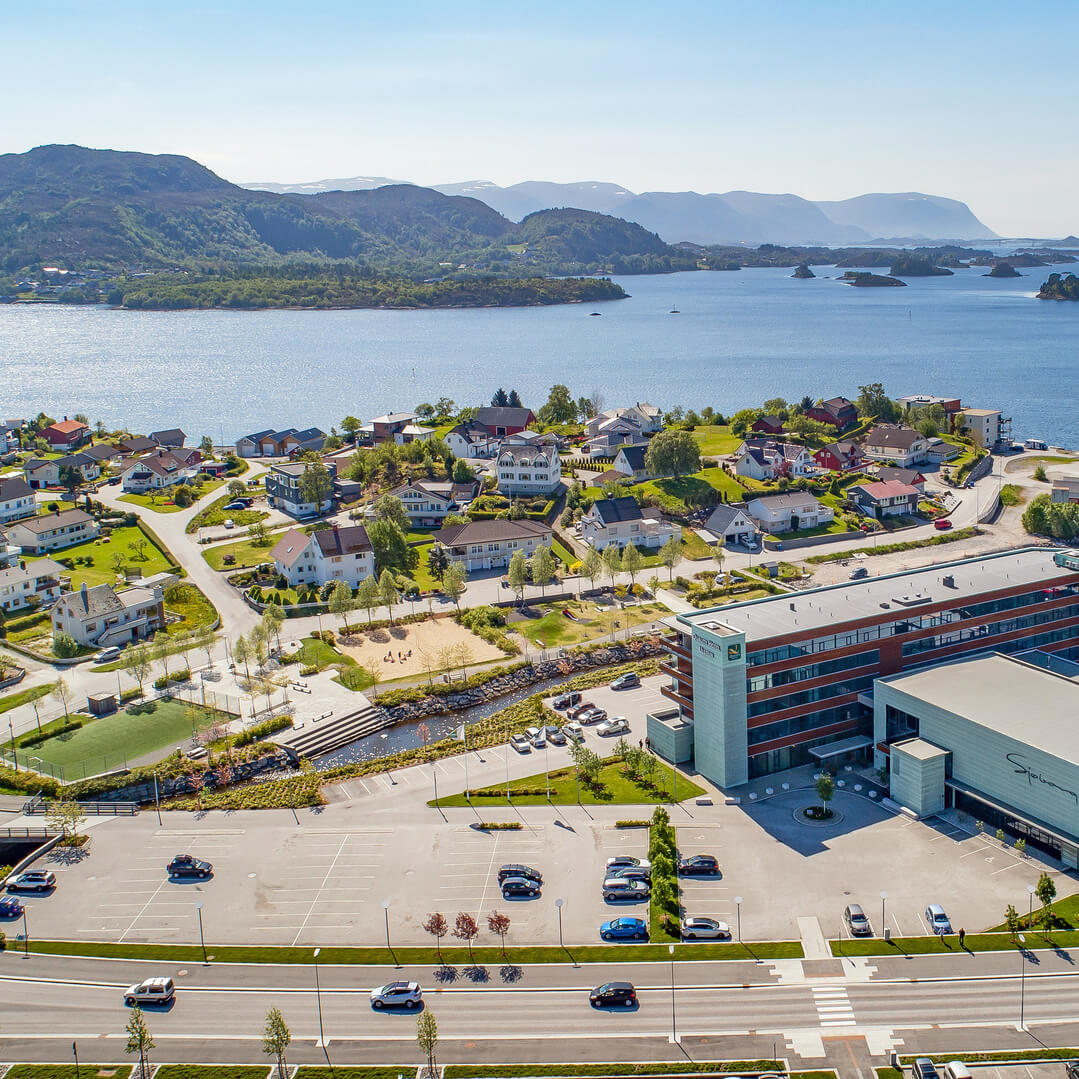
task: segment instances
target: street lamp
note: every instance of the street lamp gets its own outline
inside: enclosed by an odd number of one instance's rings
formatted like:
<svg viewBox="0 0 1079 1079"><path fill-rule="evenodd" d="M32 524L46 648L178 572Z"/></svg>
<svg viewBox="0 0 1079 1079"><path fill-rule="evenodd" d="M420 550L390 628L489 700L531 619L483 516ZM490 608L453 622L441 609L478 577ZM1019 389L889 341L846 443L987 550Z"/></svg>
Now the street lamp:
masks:
<svg viewBox="0 0 1079 1079"><path fill-rule="evenodd" d="M399 968L400 965L392 948L390 937L390 932L388 914L390 906L390 901L386 899L381 903L384 911L386 940L387 948L390 952L394 960L395 967Z"/></svg>
<svg viewBox="0 0 1079 1079"><path fill-rule="evenodd" d="M202 909L203 903L196 903L196 908L198 916L201 950L202 948L203 960L204 964L208 964L204 935Z"/></svg>
<svg viewBox="0 0 1079 1079"><path fill-rule="evenodd" d="M743 901L743 897L737 896L733 899L736 905L737 919L737 935L739 943L741 943L741 905Z"/></svg>
<svg viewBox="0 0 1079 1079"><path fill-rule="evenodd" d="M879 893L882 904L881 937L883 937L887 932L886 925L886 901L888 897L888 892L883 890Z"/></svg>
<svg viewBox="0 0 1079 1079"><path fill-rule="evenodd" d="M1028 909L1028 923L1027 928L1031 930L1033 926L1032 915L1032 908L1033 898L1037 888L1033 884L1028 884L1027 889L1029 894Z"/></svg>
<svg viewBox="0 0 1079 1079"><path fill-rule="evenodd" d="M24 959L29 959L29 941L27 920L26 907L24 903L22 911L22 914L24 930L23 936L24 940Z"/></svg>
<svg viewBox="0 0 1079 1079"><path fill-rule="evenodd" d="M1025 949L1026 939L1023 934L1018 934L1018 940L1023 947L1019 951L1021 971L1021 989L1020 1012L1020 1021L1019 1026L1021 1030L1025 1029L1025 972L1026 962Z"/></svg>
<svg viewBox="0 0 1079 1079"><path fill-rule="evenodd" d="M671 1036L672 1044L677 1044L676 1015L675 980L675 947L672 942L669 947L671 974L671 996L672 1018L672 1034Z"/></svg>
<svg viewBox="0 0 1079 1079"><path fill-rule="evenodd" d="M319 974L318 969L318 959L321 949L320 947L315 949L313 954L317 1002L320 1036L319 1040L324 1052L325 1059L332 1075L333 1073L333 1067L328 1055L328 1049L325 1038L324 1033Z"/></svg>
<svg viewBox="0 0 1079 1079"><path fill-rule="evenodd" d="M564 948L563 938L562 915L562 908L565 901L561 898L555 898L555 904L558 914L559 938L560 948Z"/></svg>

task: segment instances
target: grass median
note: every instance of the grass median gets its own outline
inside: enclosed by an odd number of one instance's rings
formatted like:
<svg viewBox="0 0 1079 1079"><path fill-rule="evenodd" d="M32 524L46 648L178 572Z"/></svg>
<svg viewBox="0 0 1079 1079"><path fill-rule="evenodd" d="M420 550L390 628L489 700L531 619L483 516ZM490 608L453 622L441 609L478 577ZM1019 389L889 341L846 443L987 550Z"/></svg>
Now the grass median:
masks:
<svg viewBox="0 0 1079 1079"><path fill-rule="evenodd" d="M663 1062L659 1061L618 1063L602 1062L559 1064L453 1064L445 1066L444 1079L480 1079L485 1076L494 1079L509 1079L520 1076L661 1076L690 1074L785 1072L785 1062L769 1059L732 1061L700 1061L684 1060ZM832 1078L834 1072L822 1073Z"/></svg>
<svg viewBox="0 0 1079 1079"><path fill-rule="evenodd" d="M893 937L886 941L878 937L863 939L840 939L830 941L832 954L838 957L894 955L947 954L1002 951L1050 949L1079 946L1079 930L1055 931L1049 937L1035 931L1026 930L1026 945L1018 943L1009 933L966 933L963 947L960 947L957 935L908 937Z"/></svg>

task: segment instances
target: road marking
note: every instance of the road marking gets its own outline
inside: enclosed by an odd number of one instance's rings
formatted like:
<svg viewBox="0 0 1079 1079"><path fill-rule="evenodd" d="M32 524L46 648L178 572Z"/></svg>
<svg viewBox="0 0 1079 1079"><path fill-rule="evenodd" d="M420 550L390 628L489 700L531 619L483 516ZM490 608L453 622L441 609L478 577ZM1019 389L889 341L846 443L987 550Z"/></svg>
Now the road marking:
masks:
<svg viewBox="0 0 1079 1079"><path fill-rule="evenodd" d="M316 893L314 900L312 900L311 908L297 932L292 944L293 948L297 945L299 938L306 926L315 905L318 901L322 891L332 874L337 861L343 851L349 840L349 834L345 833L336 856L328 868L324 877L322 884Z"/></svg>
<svg viewBox="0 0 1079 1079"><path fill-rule="evenodd" d="M128 934L132 930L142 914L149 908L155 898L168 882L167 879L162 881L138 914L133 918L129 926L119 938L118 943L123 943Z"/></svg>

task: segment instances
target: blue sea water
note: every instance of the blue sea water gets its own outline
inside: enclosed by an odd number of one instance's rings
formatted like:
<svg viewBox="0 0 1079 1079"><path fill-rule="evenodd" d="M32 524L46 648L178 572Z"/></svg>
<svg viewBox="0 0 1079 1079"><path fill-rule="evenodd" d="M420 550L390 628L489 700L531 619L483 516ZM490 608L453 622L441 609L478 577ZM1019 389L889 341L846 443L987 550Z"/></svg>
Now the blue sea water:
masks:
<svg viewBox="0 0 1079 1079"><path fill-rule="evenodd" d="M1042 437L1056 443L1079 445L1074 389L1079 347L1079 304L1037 301L1034 292L1053 268L1025 269L1023 279L991 280L982 268L960 270L950 277L910 279L906 288L853 289L839 282L835 268L815 268L816 280L794 281L786 268L619 278L631 298L599 304L541 308L420 311L129 312L95 308L13 305L0 307L0 415L87 413L91 419L142 431L178 425L196 440L204 434L226 443L254 429L337 424L347 413L366 418L447 395L460 405L484 403L498 386L517 389L527 404L538 408L552 383L566 383L576 397L600 389L609 406L646 400L665 407L711 405L724 413L772 397L855 395L859 384L879 380L893 397L919 391L961 397L968 406L1000 408L1013 417L1015 437Z"/></svg>

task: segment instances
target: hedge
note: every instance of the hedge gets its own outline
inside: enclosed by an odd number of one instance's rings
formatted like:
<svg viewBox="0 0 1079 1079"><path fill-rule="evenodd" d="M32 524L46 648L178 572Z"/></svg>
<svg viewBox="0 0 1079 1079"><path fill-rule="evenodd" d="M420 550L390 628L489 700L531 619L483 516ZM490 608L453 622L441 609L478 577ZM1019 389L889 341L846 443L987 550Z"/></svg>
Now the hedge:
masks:
<svg viewBox="0 0 1079 1079"><path fill-rule="evenodd" d="M83 724L82 720L72 718L58 727L37 732L24 736L17 741L20 748L30 748L41 744L55 737L59 737L72 732L81 728Z"/></svg>
<svg viewBox="0 0 1079 1079"><path fill-rule="evenodd" d="M292 726L294 722L290 716L278 716L264 721L242 731L232 742L233 748L239 748L261 739Z"/></svg>

